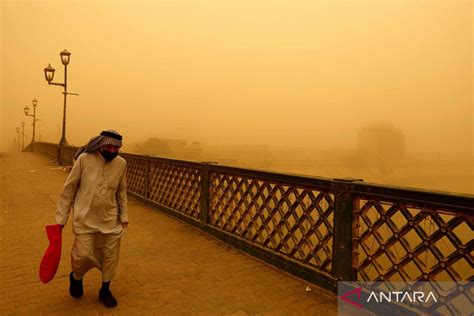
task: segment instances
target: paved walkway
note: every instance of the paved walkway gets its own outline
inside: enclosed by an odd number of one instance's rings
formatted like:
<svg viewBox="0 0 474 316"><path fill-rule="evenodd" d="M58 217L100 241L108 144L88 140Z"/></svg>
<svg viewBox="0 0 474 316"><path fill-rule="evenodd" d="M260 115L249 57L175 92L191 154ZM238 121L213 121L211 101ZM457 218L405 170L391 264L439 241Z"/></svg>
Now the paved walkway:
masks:
<svg viewBox="0 0 474 316"><path fill-rule="evenodd" d="M122 241L121 257L117 274L111 288L119 303L115 309L107 309L100 304L97 295L101 282L99 270L91 270L84 279L85 294L79 301L68 295L68 275L70 271L70 250L73 242L70 222L64 230L62 259L55 279L46 285L41 283L38 276L38 266L48 242L44 230L45 225L54 223L55 204L67 175L55 163L40 155L31 153L0 154L0 315L21 314L132 315L337 315L335 294L311 285L312 291L306 292L307 283L242 253L213 238L194 227L142 205L133 199L129 200L130 225Z"/></svg>

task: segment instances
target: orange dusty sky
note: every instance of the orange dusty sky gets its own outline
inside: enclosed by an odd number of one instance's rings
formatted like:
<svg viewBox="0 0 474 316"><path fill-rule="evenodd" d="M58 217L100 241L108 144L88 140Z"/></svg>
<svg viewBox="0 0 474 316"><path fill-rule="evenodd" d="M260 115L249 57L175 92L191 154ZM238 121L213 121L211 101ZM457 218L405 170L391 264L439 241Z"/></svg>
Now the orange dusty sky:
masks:
<svg viewBox="0 0 474 316"><path fill-rule="evenodd" d="M178 138L200 141L204 144L257 144L312 147L356 147L358 130L371 123L390 123L405 132L408 151L450 151L461 154L474 153L473 145L472 56L473 37L472 33L473 1L297 1L236 1L19 1L3 0L1 4L1 151L12 149L15 128L26 121L26 139L31 140L31 118L24 116L23 109L34 98L38 99L38 136L44 141L59 142L62 120L62 96L60 87L47 85L42 69L50 63L56 70L55 81L63 81L63 69L58 53L65 48L72 53L68 71L69 90L80 95L68 97L67 138L70 144L81 145L103 129L116 129L130 142L141 141L149 137Z"/></svg>

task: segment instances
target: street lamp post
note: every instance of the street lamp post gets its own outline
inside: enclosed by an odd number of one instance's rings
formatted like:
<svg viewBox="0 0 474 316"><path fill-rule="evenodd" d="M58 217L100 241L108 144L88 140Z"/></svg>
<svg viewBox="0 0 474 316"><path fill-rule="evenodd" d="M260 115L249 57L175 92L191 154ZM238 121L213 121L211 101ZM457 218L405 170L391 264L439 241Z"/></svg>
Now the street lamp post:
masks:
<svg viewBox="0 0 474 316"><path fill-rule="evenodd" d="M18 127L16 128L17 136L17 151L20 152L20 128Z"/></svg>
<svg viewBox="0 0 474 316"><path fill-rule="evenodd" d="M32 143L36 142L35 141L35 124L37 120L36 117L36 106L38 102L35 98L34 100L32 100L33 109L33 114L28 114L29 110L28 106L27 105L24 109L24 112L26 116L30 116L33 117L33 130Z"/></svg>
<svg viewBox="0 0 474 316"><path fill-rule="evenodd" d="M75 93L67 93L67 65L69 64L70 58L71 53L64 49L60 54L62 64L64 65L64 83L56 83L52 82L54 75L55 70L49 63L48 67L44 68L45 78L49 85L55 85L62 86L64 89L63 93L64 97L63 116L62 136L59 145L61 147L68 144L65 136L66 132L66 98L68 94L75 95L79 95Z"/></svg>
<svg viewBox="0 0 474 316"><path fill-rule="evenodd" d="M24 135L25 122L22 122L22 152L24 149L24 139L25 133Z"/></svg>

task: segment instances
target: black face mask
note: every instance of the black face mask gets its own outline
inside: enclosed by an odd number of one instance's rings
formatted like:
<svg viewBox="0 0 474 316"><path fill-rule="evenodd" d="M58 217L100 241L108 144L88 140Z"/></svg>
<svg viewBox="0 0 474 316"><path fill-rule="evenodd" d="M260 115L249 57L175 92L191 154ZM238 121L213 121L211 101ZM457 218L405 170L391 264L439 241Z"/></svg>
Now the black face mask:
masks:
<svg viewBox="0 0 474 316"><path fill-rule="evenodd" d="M118 152L111 152L104 149L100 151L100 152L104 159L109 162L113 160L118 154Z"/></svg>

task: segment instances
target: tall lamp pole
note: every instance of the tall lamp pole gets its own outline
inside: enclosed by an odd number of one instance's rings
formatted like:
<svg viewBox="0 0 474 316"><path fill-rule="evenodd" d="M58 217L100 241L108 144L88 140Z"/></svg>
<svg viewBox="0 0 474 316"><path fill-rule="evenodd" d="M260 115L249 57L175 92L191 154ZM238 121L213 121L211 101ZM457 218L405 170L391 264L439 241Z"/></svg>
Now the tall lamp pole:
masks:
<svg viewBox="0 0 474 316"><path fill-rule="evenodd" d="M33 117L33 130L32 143L36 142L35 141L35 124L37 120L36 117L36 106L38 102L36 99L32 100L33 110L33 114L27 114L29 113L29 109L27 105L24 109L24 112L26 116L30 116Z"/></svg>
<svg viewBox="0 0 474 316"><path fill-rule="evenodd" d="M49 85L55 85L62 86L64 89L63 93L64 97L63 116L62 136L59 145L62 146L67 145L66 134L66 100L68 94L75 95L79 95L75 93L67 93L67 65L69 64L70 58L71 53L64 49L60 54L62 64L64 65L64 83L56 83L52 82L54 75L55 70L49 63L48 67L44 68L45 78Z"/></svg>
<svg viewBox="0 0 474 316"><path fill-rule="evenodd" d="M25 122L22 122L22 152L24 149L24 139L25 133L24 135Z"/></svg>
<svg viewBox="0 0 474 316"><path fill-rule="evenodd" d="M16 128L17 136L17 151L20 152L20 128L18 127Z"/></svg>

